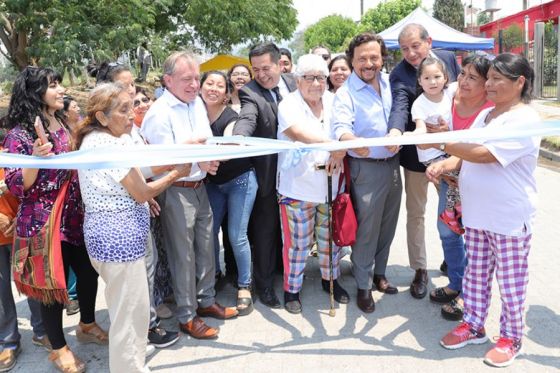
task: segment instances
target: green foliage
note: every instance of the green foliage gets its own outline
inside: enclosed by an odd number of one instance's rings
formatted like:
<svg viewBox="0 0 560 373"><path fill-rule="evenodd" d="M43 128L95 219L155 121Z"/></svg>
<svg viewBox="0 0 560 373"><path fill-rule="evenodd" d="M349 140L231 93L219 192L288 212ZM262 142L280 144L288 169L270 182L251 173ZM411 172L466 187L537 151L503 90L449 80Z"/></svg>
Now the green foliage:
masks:
<svg viewBox="0 0 560 373"><path fill-rule="evenodd" d="M410 13L421 5L421 0L389 0L380 3L374 8L368 10L363 16L360 22L359 32L372 31L376 33L380 33L407 16Z"/></svg>
<svg viewBox="0 0 560 373"><path fill-rule="evenodd" d="M464 28L464 10L463 5L460 0L435 0L433 8L433 17L439 20L449 26L453 28L462 32Z"/></svg>
<svg viewBox="0 0 560 373"><path fill-rule="evenodd" d="M307 53L308 50L305 49L304 35L304 31L299 31L295 33L293 38L288 47L292 53L292 58L294 62L296 62L298 58Z"/></svg>
<svg viewBox="0 0 560 373"><path fill-rule="evenodd" d="M552 19L545 24L544 37L544 54L543 77L543 83L546 85L555 85L557 78L557 70L558 48L558 35L555 29Z"/></svg>
<svg viewBox="0 0 560 373"><path fill-rule="evenodd" d="M347 46L345 43L347 39L353 37L356 33L357 27L353 20L350 18L339 15L331 15L321 19L317 22L306 29L303 36L304 40L304 47L305 51L309 51L312 48L318 45L322 45L327 47L333 52L340 52L345 50Z"/></svg>
<svg viewBox="0 0 560 373"><path fill-rule="evenodd" d="M515 48L522 46L523 40L523 31L518 24L512 24L504 30L502 34L502 41L503 51L506 52L510 51ZM496 37L497 40L497 34Z"/></svg>
<svg viewBox="0 0 560 373"><path fill-rule="evenodd" d="M490 22L490 15L486 12L479 12L477 16L477 23L479 26Z"/></svg>

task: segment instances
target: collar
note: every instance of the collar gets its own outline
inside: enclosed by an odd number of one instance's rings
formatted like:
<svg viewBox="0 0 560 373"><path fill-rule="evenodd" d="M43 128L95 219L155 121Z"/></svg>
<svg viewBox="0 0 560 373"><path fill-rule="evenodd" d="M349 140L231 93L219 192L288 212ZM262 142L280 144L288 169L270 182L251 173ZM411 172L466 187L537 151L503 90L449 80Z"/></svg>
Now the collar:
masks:
<svg viewBox="0 0 560 373"><path fill-rule="evenodd" d="M162 99L171 107L184 105L188 108L196 102L197 97L194 101L190 103L186 103L180 100L169 91L169 90L165 89L160 99Z"/></svg>
<svg viewBox="0 0 560 373"><path fill-rule="evenodd" d="M348 79L348 83L353 90L359 91L363 89L371 86L365 82L355 74L354 70ZM380 88L385 88L386 84L383 78L383 74L379 70L377 77L380 83Z"/></svg>

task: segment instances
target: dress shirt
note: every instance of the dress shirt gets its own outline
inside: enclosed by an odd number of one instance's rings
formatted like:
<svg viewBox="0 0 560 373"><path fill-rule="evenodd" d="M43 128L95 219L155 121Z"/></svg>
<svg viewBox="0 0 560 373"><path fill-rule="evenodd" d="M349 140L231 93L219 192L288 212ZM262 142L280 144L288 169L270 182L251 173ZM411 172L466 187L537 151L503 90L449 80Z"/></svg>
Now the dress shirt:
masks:
<svg viewBox="0 0 560 373"><path fill-rule="evenodd" d="M201 98L197 96L193 102L189 103L184 103L177 98L169 91L166 89L162 96L154 102L146 114L144 118L140 132L144 139L150 144L180 144L195 138L207 138L212 137L212 134L204 104ZM193 162L190 177L178 179L182 181L196 181L201 180L206 176L206 172L201 170L197 164Z"/></svg>
<svg viewBox="0 0 560 373"><path fill-rule="evenodd" d="M337 90L333 105L332 120L332 128L336 139L340 139L343 134L349 133L361 138L374 138L387 136L388 131L388 121L391 109L392 102L392 98L388 75L380 72L378 78L380 84L381 96L373 87L362 80L353 71L345 84ZM376 159L380 159L393 157L395 155L383 147L369 147L369 158ZM362 158L350 149L349 153L352 157Z"/></svg>

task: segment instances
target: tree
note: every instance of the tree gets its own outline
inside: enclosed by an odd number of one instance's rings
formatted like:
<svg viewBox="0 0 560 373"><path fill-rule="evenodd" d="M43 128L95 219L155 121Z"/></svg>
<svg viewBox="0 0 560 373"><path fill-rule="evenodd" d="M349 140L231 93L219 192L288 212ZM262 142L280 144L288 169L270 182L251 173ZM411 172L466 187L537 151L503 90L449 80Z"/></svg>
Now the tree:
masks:
<svg viewBox="0 0 560 373"><path fill-rule="evenodd" d="M462 32L464 28L464 10L463 5L460 0L435 0L433 8L433 17L439 20L449 26L453 28Z"/></svg>
<svg viewBox="0 0 560 373"><path fill-rule="evenodd" d="M322 45L327 47L334 52L340 52L346 49L345 41L356 34L357 27L353 20L350 18L339 15L331 15L321 19L317 22L306 29L304 33L304 45L306 51L318 45Z"/></svg>
<svg viewBox="0 0 560 373"><path fill-rule="evenodd" d="M477 23L479 26L490 22L490 17L488 13L486 12L479 12L477 16Z"/></svg>
<svg viewBox="0 0 560 373"><path fill-rule="evenodd" d="M505 53L521 46L523 42L523 32L520 26L516 24L512 24L504 30L502 34L502 45Z"/></svg>
<svg viewBox="0 0 560 373"><path fill-rule="evenodd" d="M421 0L389 0L380 3L374 8L368 10L363 16L360 22L359 28L359 32L370 31L377 33L381 32L388 28L407 16L410 13L421 5Z"/></svg>
<svg viewBox="0 0 560 373"><path fill-rule="evenodd" d="M292 54L292 58L295 63L299 57L307 53L308 50L305 49L304 35L304 31L297 31L294 35L288 47L291 50Z"/></svg>

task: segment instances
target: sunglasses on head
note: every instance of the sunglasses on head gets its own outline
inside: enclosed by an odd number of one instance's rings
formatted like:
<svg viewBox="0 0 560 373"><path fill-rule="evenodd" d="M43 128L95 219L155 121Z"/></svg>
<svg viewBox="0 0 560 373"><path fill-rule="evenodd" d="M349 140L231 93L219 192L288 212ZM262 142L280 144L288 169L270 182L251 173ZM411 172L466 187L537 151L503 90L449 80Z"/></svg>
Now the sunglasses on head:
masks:
<svg viewBox="0 0 560 373"><path fill-rule="evenodd" d="M140 99L135 99L133 102L133 107L137 107L140 106L141 103L147 103L151 100L149 98L144 96Z"/></svg>

